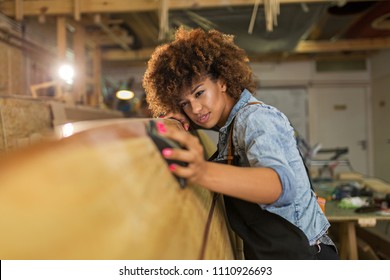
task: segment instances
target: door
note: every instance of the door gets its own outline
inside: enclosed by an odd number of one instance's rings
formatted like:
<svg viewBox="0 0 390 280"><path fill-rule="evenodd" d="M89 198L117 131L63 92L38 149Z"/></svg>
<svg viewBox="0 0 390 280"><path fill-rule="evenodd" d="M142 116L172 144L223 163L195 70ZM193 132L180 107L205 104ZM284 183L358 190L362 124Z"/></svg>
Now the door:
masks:
<svg viewBox="0 0 390 280"><path fill-rule="evenodd" d="M390 183L390 176L389 172L390 168L390 126L388 122L390 119L390 96L389 92L390 82L387 76L374 79L372 84L373 100L373 132L374 134L373 139L374 143L373 147L374 169L374 176L384 180Z"/></svg>
<svg viewBox="0 0 390 280"><path fill-rule="evenodd" d="M325 86L310 89L310 141L311 145L319 143L323 149L341 148L348 147L348 153L344 157L348 159L352 166L353 170L367 176L369 172L368 155L368 145L367 108L368 108L366 100L367 96L367 88L364 86L346 86L330 87ZM329 158L333 155L329 154ZM335 172L340 171L336 169Z"/></svg>

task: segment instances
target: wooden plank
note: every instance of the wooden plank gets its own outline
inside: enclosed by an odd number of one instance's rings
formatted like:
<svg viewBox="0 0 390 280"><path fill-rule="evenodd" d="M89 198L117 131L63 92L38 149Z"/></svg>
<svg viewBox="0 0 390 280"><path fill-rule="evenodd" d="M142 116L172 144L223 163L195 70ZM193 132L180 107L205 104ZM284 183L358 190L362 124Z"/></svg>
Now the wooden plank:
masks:
<svg viewBox="0 0 390 280"><path fill-rule="evenodd" d="M340 224L340 258L342 259L357 260L358 258L358 253L356 235L355 227L355 223L353 222L345 222Z"/></svg>
<svg viewBox="0 0 390 280"><path fill-rule="evenodd" d="M373 249L368 243L363 240L359 238L357 238L357 242L359 251L360 258L358 259L366 259L379 260L379 258Z"/></svg>
<svg viewBox="0 0 390 280"><path fill-rule="evenodd" d="M314 53L329 52L352 51L364 51L384 49L390 48L390 38L384 37L386 38L364 39L338 40L333 42L329 41L301 41L293 52L297 53Z"/></svg>
<svg viewBox="0 0 390 280"><path fill-rule="evenodd" d="M145 133L145 120L123 119L117 121L109 120L102 122L81 122L85 130L66 138L36 145L10 154L0 160L0 259L7 259L199 259L206 222L211 203L211 193L194 185L190 185L183 190L172 175L160 153L149 137ZM207 238L207 245L204 256L207 259L229 259L233 257L229 237L220 202L218 200ZM173 129L182 129L176 121L168 120L164 122ZM75 122L74 129L80 130Z"/></svg>
<svg viewBox="0 0 390 280"><path fill-rule="evenodd" d="M91 92L92 96L90 96L89 105L97 107L102 101L103 100L100 100L102 95L101 88L102 80L101 82L102 72L101 49L96 47L93 51L93 72L94 88L92 94Z"/></svg>
<svg viewBox="0 0 390 280"><path fill-rule="evenodd" d="M57 58L59 63L65 63L66 57L67 42L66 25L66 18L63 16L61 16L56 18L57 30L56 34L57 36ZM57 80L56 92L56 96L60 98L63 98L63 91L61 85L61 81Z"/></svg>
<svg viewBox="0 0 390 280"><path fill-rule="evenodd" d="M24 16L23 13L23 0L17 0L13 1L15 2L15 19L18 21L22 21Z"/></svg>
<svg viewBox="0 0 390 280"><path fill-rule="evenodd" d="M147 17L138 13L129 14L126 22L135 33L135 36L140 40L141 45L150 46L150 45L154 46L158 44L158 39L159 32L158 28L159 24L157 13L153 13L148 16Z"/></svg>
<svg viewBox="0 0 390 280"><path fill-rule="evenodd" d="M67 39L66 32L66 18L64 17L57 17L57 53L59 61L61 61L63 62L66 57Z"/></svg>
<svg viewBox="0 0 390 280"><path fill-rule="evenodd" d="M128 42L123 41L121 37L117 36L111 29L110 27L101 22L97 23L97 25L109 36L111 40L119 45L122 49L127 51L131 49L130 48L127 43Z"/></svg>
<svg viewBox="0 0 390 280"><path fill-rule="evenodd" d="M380 228L363 228L357 227L356 230L357 238L362 239L371 247L378 257L389 260L390 258L390 240L389 236L385 230L380 230Z"/></svg>
<svg viewBox="0 0 390 280"><path fill-rule="evenodd" d="M52 126L50 109L46 103L41 100L32 100L30 97L21 95L17 97L15 95L12 97L0 97L0 116L1 120L0 129L0 152L1 156L13 150L18 149L23 146L34 143L39 139L44 138L46 134L50 132Z"/></svg>
<svg viewBox="0 0 390 280"><path fill-rule="evenodd" d="M103 34L90 34L89 36L89 40L93 41L96 44L102 47L111 46L116 44L108 35L101 33ZM127 33L123 32L117 32L119 33L115 35L121 39L119 40L123 43L127 45L133 45L134 43L134 38L133 36L129 36Z"/></svg>
<svg viewBox="0 0 390 280"><path fill-rule="evenodd" d="M106 61L118 61L129 60L127 61L136 60L145 60L149 59L155 48L143 48L143 49L131 51L116 50L104 51L102 54L102 59Z"/></svg>
<svg viewBox="0 0 390 280"><path fill-rule="evenodd" d="M390 184L378 178L364 178L363 181L364 185L374 191L377 192L385 194L390 194Z"/></svg>
<svg viewBox="0 0 390 280"><path fill-rule="evenodd" d="M74 24L75 28L75 32L73 33L74 57L75 68L77 72L75 76L73 87L73 96L75 101L77 102L81 101L86 94L86 39L86 33L84 27L80 24Z"/></svg>
<svg viewBox="0 0 390 280"><path fill-rule="evenodd" d="M80 6L80 0L73 0L74 8L74 18L76 21L80 21L81 17Z"/></svg>
<svg viewBox="0 0 390 280"><path fill-rule="evenodd" d="M94 13L120 13L158 10L159 1L151 0L134 0L130 1L116 0L84 0L80 2L79 12L83 14ZM24 16L36 16L41 14L44 9L46 15L74 15L74 0L31 0L27 1L23 1L24 7ZM180 0L170 0L168 10L183 9L187 9L191 8L195 9L200 8L208 8L232 6L252 6L255 0L190 0L186 1ZM0 10L8 16L15 17L15 1L6 0L0 2ZM332 2L332 0L306 0L302 1L296 0L279 0L279 4L304 3L315 3Z"/></svg>
<svg viewBox="0 0 390 280"><path fill-rule="evenodd" d="M370 51L390 48L390 38L378 38L376 39L368 39L346 40L342 40L334 42L324 41L301 41L296 48L289 56L293 57L297 55L314 53L318 54L327 53L333 53L345 51ZM127 51L109 50L104 52L103 57L104 60L116 61L125 60L147 60L153 52L154 48L145 48L137 51ZM263 58L259 56L258 60L264 59L265 60L281 60L288 59L279 54L274 58L269 55L265 55ZM306 59L313 59L311 56ZM256 60L255 56L252 60Z"/></svg>

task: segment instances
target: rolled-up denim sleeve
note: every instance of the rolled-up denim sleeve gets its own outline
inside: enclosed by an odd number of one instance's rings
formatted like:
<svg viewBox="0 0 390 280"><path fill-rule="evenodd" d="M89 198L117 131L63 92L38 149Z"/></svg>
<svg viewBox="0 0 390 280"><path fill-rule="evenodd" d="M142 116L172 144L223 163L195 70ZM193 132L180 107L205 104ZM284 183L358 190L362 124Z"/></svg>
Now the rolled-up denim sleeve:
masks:
<svg viewBox="0 0 390 280"><path fill-rule="evenodd" d="M271 205L274 206L282 206L287 205L293 202L295 198L296 194L295 184L295 180L294 176L290 175L288 170L282 166L269 166L269 168L272 168L278 175L281 182L282 188L282 192L278 199ZM294 178L292 181L290 178ZM263 208L267 208L266 206Z"/></svg>
<svg viewBox="0 0 390 280"><path fill-rule="evenodd" d="M293 170L289 164L289 160L294 156L290 149L296 149L296 144L292 128L287 119L284 115L273 107L265 106L261 106L251 110L247 110L239 117L238 121L244 123L241 127L241 131L237 131L237 141L242 142L237 145L245 147L245 154L251 167L265 167L273 169L278 175L282 186L282 192L278 199L272 205L272 206L281 206L290 204L294 201L296 194L296 177ZM271 205L262 205L266 208Z"/></svg>

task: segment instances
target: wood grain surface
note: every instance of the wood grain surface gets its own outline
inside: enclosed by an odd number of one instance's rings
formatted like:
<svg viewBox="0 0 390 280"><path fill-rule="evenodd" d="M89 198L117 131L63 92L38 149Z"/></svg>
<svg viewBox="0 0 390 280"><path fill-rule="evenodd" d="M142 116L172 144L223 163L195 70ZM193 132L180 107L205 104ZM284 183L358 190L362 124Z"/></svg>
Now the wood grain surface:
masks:
<svg viewBox="0 0 390 280"><path fill-rule="evenodd" d="M84 123L84 129L78 128L75 134L68 137L37 144L11 153L0 160L0 259L7 259L207 259L232 259L233 255L228 228L225 221L221 196L217 201L211 219L209 215L213 194L194 185L189 185L183 190L172 175L160 153L145 131L146 120L134 120L127 120ZM165 124L178 130L182 127L174 120L164 120ZM206 230L207 218L211 226ZM201 252L203 246L205 251Z"/></svg>

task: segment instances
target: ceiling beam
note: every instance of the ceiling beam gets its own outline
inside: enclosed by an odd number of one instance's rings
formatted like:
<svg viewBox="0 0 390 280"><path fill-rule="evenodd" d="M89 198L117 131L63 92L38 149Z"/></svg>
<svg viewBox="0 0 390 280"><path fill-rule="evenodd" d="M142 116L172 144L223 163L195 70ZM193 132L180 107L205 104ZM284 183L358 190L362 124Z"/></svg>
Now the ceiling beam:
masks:
<svg viewBox="0 0 390 280"><path fill-rule="evenodd" d="M23 7L23 16L56 15L72 15L77 18L80 14L99 13L122 13L146 11L158 10L159 6L159 1L153 0L134 0L130 1L116 0L85 0L81 1L69 0L4 0L0 2L0 11L6 15L13 18L19 15L20 11L19 6ZM185 9L194 9L218 7L254 5L254 0L168 0L168 10ZM335 0L279 0L279 4L300 3L335 2ZM360 0L351 0L354 1L362 1ZM261 0L262 5L264 0Z"/></svg>
<svg viewBox="0 0 390 280"><path fill-rule="evenodd" d="M390 38L379 38L377 39L369 39L347 40L340 40L335 42L323 41L303 41L299 43L295 50L288 54L290 55L299 54L322 53L350 52L363 51L370 51L384 49L390 49ZM141 50L133 51L111 50L103 51L102 58L105 61L136 61L149 59L155 48L146 48ZM265 58L268 55L272 56L272 54L264 54Z"/></svg>
<svg viewBox="0 0 390 280"><path fill-rule="evenodd" d="M96 21L96 25L100 27L109 37L112 41L116 43L124 50L129 51L130 49L127 42L123 41L121 37L116 35L112 30L112 29L105 24L99 19L97 20Z"/></svg>
<svg viewBox="0 0 390 280"><path fill-rule="evenodd" d="M92 33L88 35L89 39L94 42L94 44L99 46L102 47L116 46L119 44L115 42L114 42L112 38L111 38L105 33ZM130 46L134 44L134 37L126 35L127 34L116 34L117 37L120 38L121 42L126 44L126 45Z"/></svg>
<svg viewBox="0 0 390 280"><path fill-rule="evenodd" d="M386 37L385 38L365 39L338 40L333 42L331 41L303 41L299 42L294 52L297 53L324 53L350 51L366 51L373 50L386 49L390 48L390 38Z"/></svg>
<svg viewBox="0 0 390 280"><path fill-rule="evenodd" d="M142 48L144 49L128 51L118 50L111 50L103 51L102 54L102 60L105 61L138 61L142 60L144 61L149 59L155 48Z"/></svg>
<svg viewBox="0 0 390 280"><path fill-rule="evenodd" d="M262 55L257 55L250 58L250 63L261 62L273 62L280 63L284 62L303 61L322 61L333 60L331 61L359 60L367 58L372 52L355 52L347 54L334 53L308 54L301 54L293 53L289 54L281 53L269 55L266 54Z"/></svg>

